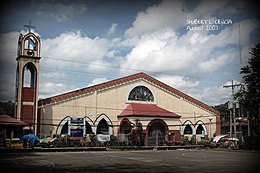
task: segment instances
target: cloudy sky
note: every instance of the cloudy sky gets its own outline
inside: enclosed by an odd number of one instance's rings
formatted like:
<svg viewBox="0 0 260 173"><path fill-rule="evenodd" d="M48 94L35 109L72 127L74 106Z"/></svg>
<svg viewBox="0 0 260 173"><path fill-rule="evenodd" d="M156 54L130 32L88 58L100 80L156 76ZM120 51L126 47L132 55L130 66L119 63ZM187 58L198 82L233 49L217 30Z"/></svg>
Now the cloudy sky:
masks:
<svg viewBox="0 0 260 173"><path fill-rule="evenodd" d="M107 0L76 0L72 1L64 0L43 1L39 0L1 1L0 18L1 25L0 32L0 100L14 100L17 48L18 37L20 33L26 34L28 30L23 26L31 21L35 28L34 33L40 36L41 40L40 82L39 91L39 98L46 98L54 95L100 83L139 72L144 72L169 85L210 105L215 105L224 103L230 99L230 90L222 87L230 83L232 79L236 82L241 82L240 67L245 65L250 56L248 51L259 41L259 33L260 25L257 5L249 1L207 1L194 0L190 1L132 0L111 1Z"/></svg>

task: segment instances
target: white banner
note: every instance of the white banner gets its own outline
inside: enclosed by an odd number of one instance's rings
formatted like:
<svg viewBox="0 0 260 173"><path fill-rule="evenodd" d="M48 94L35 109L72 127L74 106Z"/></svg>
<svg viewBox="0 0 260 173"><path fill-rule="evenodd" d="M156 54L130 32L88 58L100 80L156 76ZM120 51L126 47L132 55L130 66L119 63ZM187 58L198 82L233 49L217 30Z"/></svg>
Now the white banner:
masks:
<svg viewBox="0 0 260 173"><path fill-rule="evenodd" d="M104 142L109 141L110 141L110 135L98 134L97 137L98 141Z"/></svg>

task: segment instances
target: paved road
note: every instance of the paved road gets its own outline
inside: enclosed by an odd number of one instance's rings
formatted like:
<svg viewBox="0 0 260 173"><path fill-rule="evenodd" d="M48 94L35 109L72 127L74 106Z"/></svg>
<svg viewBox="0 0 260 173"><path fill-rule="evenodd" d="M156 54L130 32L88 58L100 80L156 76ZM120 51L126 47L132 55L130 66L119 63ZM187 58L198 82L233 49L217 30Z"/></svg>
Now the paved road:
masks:
<svg viewBox="0 0 260 173"><path fill-rule="evenodd" d="M250 172L254 173L258 170L259 153L235 151L223 151L201 150L173 150L169 151L117 151L75 152L51 152L19 153L0 153L0 172L24 172L31 173L35 172L40 173L64 172L68 173L73 172L109 173L120 172L143 172L141 173L150 172L174 172L178 173L193 172L207 173L212 172L224 172L228 173L235 172Z"/></svg>

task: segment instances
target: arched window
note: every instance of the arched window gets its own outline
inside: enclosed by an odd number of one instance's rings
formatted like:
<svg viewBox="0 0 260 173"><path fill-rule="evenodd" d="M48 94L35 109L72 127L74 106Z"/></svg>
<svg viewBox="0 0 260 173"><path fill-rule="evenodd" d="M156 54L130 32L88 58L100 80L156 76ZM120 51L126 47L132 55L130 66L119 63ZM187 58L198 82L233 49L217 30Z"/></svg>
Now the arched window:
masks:
<svg viewBox="0 0 260 173"><path fill-rule="evenodd" d="M133 88L130 93L128 99L128 100L141 101L147 101L152 102L154 101L154 97L152 93L147 87L143 86L138 86L134 88Z"/></svg>
<svg viewBox="0 0 260 173"><path fill-rule="evenodd" d="M86 134L93 134L93 132L90 124L86 121L85 124Z"/></svg>
<svg viewBox="0 0 260 173"><path fill-rule="evenodd" d="M100 120L97 126L97 134L108 134L109 127L107 122L104 118Z"/></svg>
<svg viewBox="0 0 260 173"><path fill-rule="evenodd" d="M205 132L205 131L202 125L200 124L199 124L196 130L196 134L204 134Z"/></svg>
<svg viewBox="0 0 260 173"><path fill-rule="evenodd" d="M25 38L24 46L26 46L23 48L30 50L37 50L37 43L36 39L32 36L27 36L29 37Z"/></svg>
<svg viewBox="0 0 260 173"><path fill-rule="evenodd" d="M28 63L24 68L24 74L23 74L24 76L23 87L28 87L32 88L35 87L36 77L36 70L35 66L32 63Z"/></svg>
<svg viewBox="0 0 260 173"><path fill-rule="evenodd" d="M19 86L19 65L17 65L16 78L16 88L20 87Z"/></svg>
<svg viewBox="0 0 260 173"><path fill-rule="evenodd" d="M190 125L188 123L185 127L184 132L184 134L192 134L192 129Z"/></svg>

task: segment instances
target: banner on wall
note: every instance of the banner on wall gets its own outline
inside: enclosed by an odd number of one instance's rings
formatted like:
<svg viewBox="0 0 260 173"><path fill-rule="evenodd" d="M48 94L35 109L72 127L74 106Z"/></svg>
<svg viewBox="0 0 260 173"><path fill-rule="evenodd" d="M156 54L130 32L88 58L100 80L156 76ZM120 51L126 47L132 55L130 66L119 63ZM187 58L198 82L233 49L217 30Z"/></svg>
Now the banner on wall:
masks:
<svg viewBox="0 0 260 173"><path fill-rule="evenodd" d="M110 141L110 135L98 134L97 136L97 140L103 142Z"/></svg>

